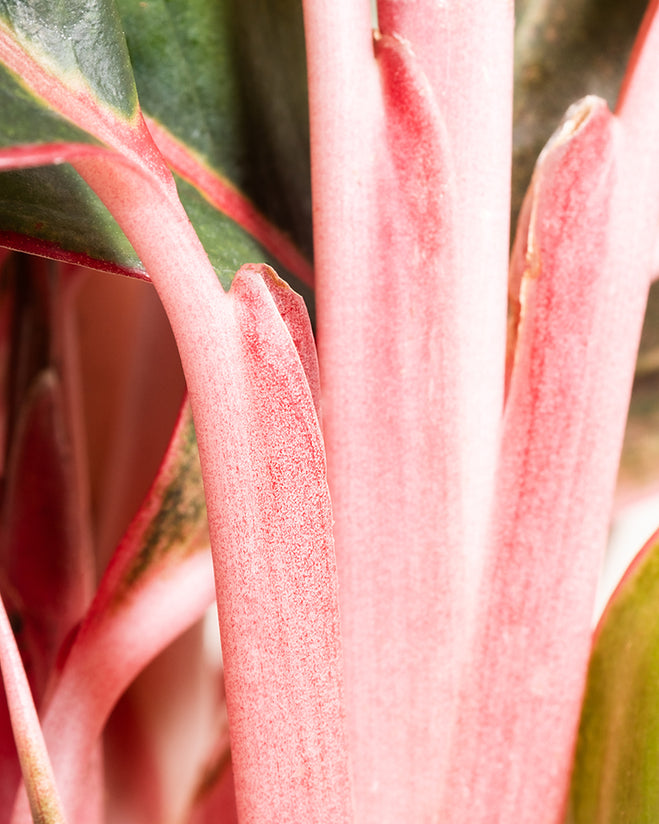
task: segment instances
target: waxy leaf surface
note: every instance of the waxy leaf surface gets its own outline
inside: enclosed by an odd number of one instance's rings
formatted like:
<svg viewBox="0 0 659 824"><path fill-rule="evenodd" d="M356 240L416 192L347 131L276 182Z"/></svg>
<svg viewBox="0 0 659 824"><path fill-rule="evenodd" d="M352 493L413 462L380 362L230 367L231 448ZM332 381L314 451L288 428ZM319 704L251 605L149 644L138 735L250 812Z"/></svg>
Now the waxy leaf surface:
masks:
<svg viewBox="0 0 659 824"><path fill-rule="evenodd" d="M264 3L260 0L156 0L148 3L118 0L143 113L190 150L202 167L218 173L230 187L247 195L270 219L292 234L308 255L311 251L311 233L308 128L305 58L301 6L291 0Z"/></svg>
<svg viewBox="0 0 659 824"><path fill-rule="evenodd" d="M87 95L87 105L97 110L99 117L136 124L139 117L131 59L135 60L137 90L168 163L179 173L179 195L226 289L239 265L247 260L271 262L282 274L292 270L302 283L311 282L306 110L298 106L284 113L288 131L273 148L268 138L274 115L261 118L258 111L245 114L250 91L244 87L246 60L252 67L253 82L265 86L272 77L281 76L281 86L298 85L304 92L304 50L299 36L295 49L284 39L284 21L280 19L278 45L267 53L269 59L254 63L254 53L237 55L236 12L230 3L119 3L119 11L112 0L87 4L37 5L19 2L6 5L0 41L0 61L5 62L0 79L0 94L6 103L0 131L0 146L104 143L103 138L84 114L58 113L58 102L43 88L35 95L32 61L75 94ZM111 216L71 168L60 166L48 169L14 171L0 179L0 243L11 248L35 252L100 268L146 277L142 263ZM20 159L0 152L0 168L21 168ZM293 187L284 180L283 169L298 169ZM286 233L294 234L306 252L302 255ZM282 225L284 232L258 211L260 207ZM50 163L72 159L54 151ZM240 192L259 195L258 207ZM129 59L122 28L127 32L131 54ZM263 107L272 99L262 94ZM306 100L303 92L293 99Z"/></svg>

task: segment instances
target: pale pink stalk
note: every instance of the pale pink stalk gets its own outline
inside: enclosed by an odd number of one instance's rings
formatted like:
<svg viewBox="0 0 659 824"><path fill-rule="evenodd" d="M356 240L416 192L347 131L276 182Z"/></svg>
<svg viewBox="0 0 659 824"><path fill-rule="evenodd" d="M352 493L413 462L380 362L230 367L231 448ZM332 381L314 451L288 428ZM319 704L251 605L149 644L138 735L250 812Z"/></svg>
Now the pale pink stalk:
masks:
<svg viewBox="0 0 659 824"><path fill-rule="evenodd" d="M306 820L350 821L351 795L343 730L343 699L335 566L331 533L331 511L325 477L324 453L311 391L297 349L260 272L247 269L238 275L231 292L225 295L171 187L119 163L83 160L75 166L104 200L138 252L160 294L176 336L190 394L204 472L215 567L238 810L242 821L254 822L273 817L283 824ZM300 327L303 311L300 304L295 324ZM281 283L272 290L288 289ZM307 318L306 338L311 341Z"/></svg>
<svg viewBox="0 0 659 824"><path fill-rule="evenodd" d="M592 97L571 108L565 121L540 158L522 214L512 267L512 281L521 284L519 326L504 424L490 558L482 594L479 628L471 665L474 681L466 687L453 760L452 780L442 810L442 820L459 824L468 805L470 822L557 824L562 821L590 644L595 587L603 553L640 331L651 274L655 229L659 221L659 115L647 104L625 109L631 94L656 98L659 82L657 3L653 3L654 28L634 66L619 119L611 115L603 102Z"/></svg>
<svg viewBox="0 0 659 824"><path fill-rule="evenodd" d="M650 0L629 64L616 109L616 114L622 124L624 137L623 154L626 175L624 191L636 218L643 221L637 228L639 249L634 251L643 254L643 262L648 253L645 247L649 242L651 249L650 278L657 277L656 252L659 235L659 226L657 198L654 194L659 180L659 153L656 148L659 128L659 112L657 104L659 93L659 0Z"/></svg>
<svg viewBox="0 0 659 824"><path fill-rule="evenodd" d="M323 448L318 419L305 367L311 363L307 355L301 358L293 338L312 347L310 324L301 303L265 269L243 268L229 293L224 292L178 199L174 182L139 116L123 122L107 109L100 109L86 88L70 89L50 74L0 29L0 56L57 110L115 150L81 157L74 166L108 207L143 262L163 302L176 337L189 390L201 455L213 548L238 811L243 822L272 820L292 824L300 820L344 822L351 821L351 789L344 735L343 684L332 521ZM279 311L282 304L288 307L286 325Z"/></svg>
<svg viewBox="0 0 659 824"><path fill-rule="evenodd" d="M444 334L457 340L459 360L450 379L456 386L458 400L460 480L463 506L463 554L470 583L470 598L476 597L476 582L481 574L499 440L505 338L503 329L509 249L509 216L512 143L513 53L513 0L444 0L440 2L402 2L398 0L377 0L379 31L407 40L429 84L446 129L446 150L453 176L455 194L451 221L454 249L450 288L455 291L455 316L443 320ZM417 178L418 197L424 197L425 181Z"/></svg>
<svg viewBox="0 0 659 824"><path fill-rule="evenodd" d="M511 9L508 3L379 4L381 33L371 37L368 3L306 1L305 10L309 72L318 334L324 421L339 567L350 743L354 768L358 822L435 821L438 816L476 584L491 492L502 401L510 141Z"/></svg>
<svg viewBox="0 0 659 824"><path fill-rule="evenodd" d="M0 598L0 665L16 743L33 820L37 824L66 824L63 808L59 799L38 718L20 656L4 605Z"/></svg>

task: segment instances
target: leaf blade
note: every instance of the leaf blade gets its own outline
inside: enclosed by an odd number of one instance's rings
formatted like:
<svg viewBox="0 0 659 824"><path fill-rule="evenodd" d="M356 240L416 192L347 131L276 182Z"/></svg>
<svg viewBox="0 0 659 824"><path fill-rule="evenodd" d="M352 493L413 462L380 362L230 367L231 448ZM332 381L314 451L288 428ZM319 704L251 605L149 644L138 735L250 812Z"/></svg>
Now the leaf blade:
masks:
<svg viewBox="0 0 659 824"><path fill-rule="evenodd" d="M649 824L659 816L659 789L656 778L659 761L659 713L656 700L656 687L659 677L659 533L653 535L636 558L613 595L599 623L592 649L570 788L567 821L574 824Z"/></svg>
<svg viewBox="0 0 659 824"><path fill-rule="evenodd" d="M30 141L53 142L66 137L77 142L96 139L132 158L140 166L151 154L151 171L155 172L162 163L153 158L153 146L133 104L118 107L111 99L95 97L93 79L85 76L88 66L84 61L69 77L66 68L73 58L50 61L50 51L58 52L57 38L67 39L67 26L77 31L73 38L94 37L93 27L83 14L80 21L75 21L75 8L66 12L64 24L56 25L50 32L47 13L39 17L38 9L28 11L24 29L48 32L46 44L50 50L45 56L27 37L19 38L9 30L0 33L0 51L7 66L29 80L33 101L39 97L30 118L18 118L18 122L25 122ZM82 198L66 173L59 171L57 207L51 211L46 237L38 233L33 248L50 251L59 258L91 263L109 271L119 268L131 275L142 268L110 217L104 214L88 193ZM199 229L218 272L228 287L230 272L247 260L271 262L282 272L290 266L304 284L311 282L310 265L289 240L244 199L247 208L229 213L230 221L217 212L213 233L206 231L207 220L201 219ZM233 176L240 180L237 168L250 169L253 164L241 157L242 133L223 142L222 133L199 142L199 136L207 132L198 125L204 117L203 105L210 107L208 96L202 95L203 104L191 107L188 102L178 110L166 107L164 120L183 133L191 146L187 149L194 166L194 153L203 150L211 157L227 143L229 151L219 155L219 167L228 167ZM187 80L165 95L160 85L148 82L148 72L142 71L140 78L147 106L160 114L162 100L187 101L190 96ZM92 6L112 31L96 44L100 64L113 44L118 47L122 36L110 0L99 0ZM16 237L30 230L29 221L17 226L11 208L0 215L0 231L4 230L7 242L14 248L30 249L30 242ZM123 56L118 66L112 66L114 86L123 101L133 100L135 83ZM124 9L138 36L149 28L138 24L150 19L154 9L166 9L163 4L151 3ZM186 38L194 45L203 27L189 15L189 10L184 3L179 12L189 30L179 32L170 25L168 34ZM183 192L184 205L193 217L199 216L199 199L218 205L217 199L200 185L198 193ZM155 78L169 77L170 52L147 42L146 64L156 56L160 72ZM229 132L236 132L236 104L214 116L213 124L228 124ZM71 214L76 205L80 232L74 237L58 217ZM15 107L24 82L4 83L6 98ZM225 80L219 83L220 88L236 82L236 70L229 58ZM100 232L107 244L97 242L91 254L83 241ZM22 135L14 133L5 135L6 145L16 145ZM197 3L205 15L212 14L211 3ZM223 23L218 30L224 38L230 35ZM207 56L215 52L205 44L201 52ZM180 66L173 65L174 76L180 78ZM87 204L91 207L88 215L79 206ZM56 243L59 232L67 243ZM12 7L19 10L24 4L18 1ZM221 55L227 51L226 47L214 51ZM69 124L78 122L82 131ZM34 218L33 223L43 224L43 220ZM29 192L29 181L26 177L25 187ZM146 61L139 58L139 68ZM15 119L7 118L5 126ZM190 118L197 118L193 127ZM162 14L155 22L162 22Z"/></svg>

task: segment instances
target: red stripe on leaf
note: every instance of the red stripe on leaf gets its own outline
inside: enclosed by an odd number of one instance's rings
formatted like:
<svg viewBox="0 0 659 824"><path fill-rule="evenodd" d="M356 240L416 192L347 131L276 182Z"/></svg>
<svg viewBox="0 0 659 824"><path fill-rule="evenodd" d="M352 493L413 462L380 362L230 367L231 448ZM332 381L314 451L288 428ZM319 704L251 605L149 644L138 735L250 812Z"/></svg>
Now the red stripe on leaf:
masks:
<svg viewBox="0 0 659 824"><path fill-rule="evenodd" d="M0 21L0 60L35 97L40 99L44 106L53 110L110 148L120 151L137 166L148 170L151 175L162 180L168 175L141 115L137 115L134 121L127 121L111 108L100 104L88 87L69 87L63 78L54 73L19 44L10 30Z"/></svg>
<svg viewBox="0 0 659 824"><path fill-rule="evenodd" d="M251 201L238 191L228 180L209 168L173 137L162 126L152 119L147 119L147 125L157 145L171 169L192 183L214 207L228 216L248 232L284 266L304 283L309 286L313 287L313 267L291 241L258 211Z"/></svg>

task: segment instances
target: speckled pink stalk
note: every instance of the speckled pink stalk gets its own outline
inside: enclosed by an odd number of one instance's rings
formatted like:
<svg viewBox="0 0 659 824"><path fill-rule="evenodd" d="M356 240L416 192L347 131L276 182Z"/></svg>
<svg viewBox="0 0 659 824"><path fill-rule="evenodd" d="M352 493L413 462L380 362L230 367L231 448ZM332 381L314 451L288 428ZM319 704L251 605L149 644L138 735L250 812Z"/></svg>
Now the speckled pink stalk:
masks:
<svg viewBox="0 0 659 824"><path fill-rule="evenodd" d="M442 821L459 823L468 808L470 822L558 824L562 821L591 637L594 591L604 547L638 343L652 268L653 250L659 218L659 109L659 26L656 1L649 12L616 118L601 100L589 98L572 108L564 123L541 156L523 212L513 260L513 274L521 285L521 318L505 418L491 548L472 663L473 683L465 691L450 783L442 811Z"/></svg>
<svg viewBox="0 0 659 824"><path fill-rule="evenodd" d="M176 197L174 189L142 177L126 166L85 159L75 166L106 203L142 259L162 299L176 337L190 395L202 462L212 540L238 811L241 823L271 821L294 824L300 820L344 822L351 821L351 793L344 733L341 650L331 512L326 479L324 451L311 390L289 327L284 323L260 268L243 268L229 293L224 293ZM294 336L312 338L300 304L297 320L289 318ZM281 281L271 289L289 290Z"/></svg>
<svg viewBox="0 0 659 824"><path fill-rule="evenodd" d="M97 107L89 93L72 93L31 59L0 28L0 55L42 98L117 151L116 155L83 156L73 165L107 205L142 260L164 304L176 338L188 386L201 455L213 547L238 811L242 823L272 821L289 824L305 821L351 822L351 791L344 735L341 652L331 508L327 486L324 451L311 389L293 337L311 344L311 329L300 303L285 325L276 304L294 301L290 294L274 299L273 291L288 289L262 270L245 268L228 294L223 291L177 197L175 185L139 117L129 125Z"/></svg>
<svg viewBox="0 0 659 824"><path fill-rule="evenodd" d="M356 819L360 822L437 822L476 585L492 488L502 402L509 187L512 11L509 3L378 3L381 32L372 40L368 3L307 0L305 10L309 71L317 310L324 422L339 567L350 743L355 775Z"/></svg>

